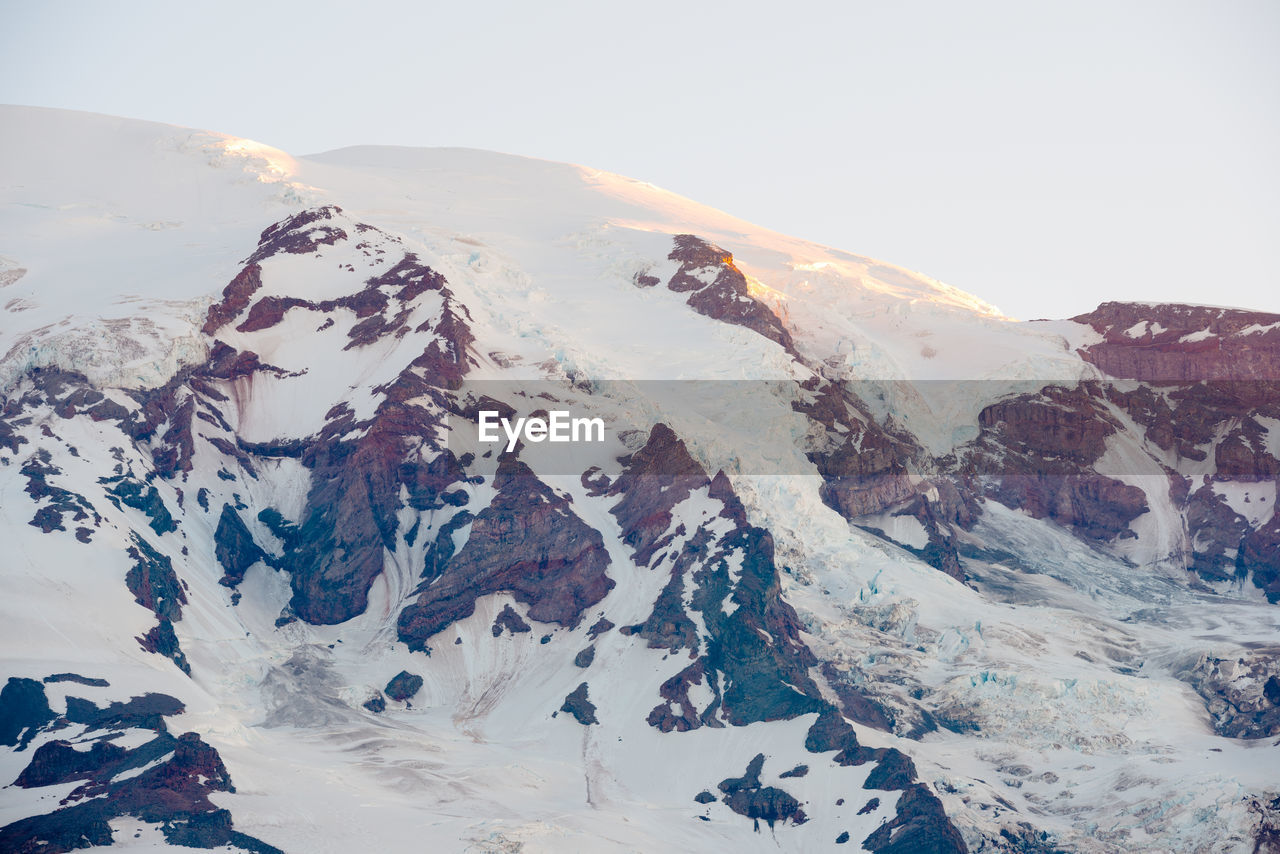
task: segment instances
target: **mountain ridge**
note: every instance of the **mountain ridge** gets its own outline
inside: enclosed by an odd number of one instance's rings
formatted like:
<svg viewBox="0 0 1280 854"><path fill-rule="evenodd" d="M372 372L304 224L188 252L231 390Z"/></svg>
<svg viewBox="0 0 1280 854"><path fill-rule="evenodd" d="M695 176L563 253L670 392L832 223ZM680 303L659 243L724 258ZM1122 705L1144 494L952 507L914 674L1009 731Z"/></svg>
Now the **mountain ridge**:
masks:
<svg viewBox="0 0 1280 854"><path fill-rule="evenodd" d="M19 556L4 575L7 685L0 713L21 722L0 771L34 784L36 754L109 786L87 836L118 841L129 815L174 841L320 851L419 840L422 820L443 846L820 848L851 841L872 850L1126 850L1265 840L1277 813L1264 755L1280 724L1275 712L1276 490L1280 403L1272 384L1280 317L1206 310L1109 304L1071 321L1016 323L921 276L777 235L726 232L715 214L692 230L687 199L646 211L624 178L548 186L545 168L406 180L316 164L224 137L180 130L148 143L147 181L214 188L197 206L164 189L64 206L79 184L4 185L15 266L0 336L7 374L0 428L4 536ZM223 767L208 805L198 793L168 812L142 808L109 747L82 761L76 748L100 741L85 701L105 709L163 693ZM504 454L466 434L482 406L529 415L558 405L601 416L608 440L561 457L530 441ZM19 844L58 843L44 785L6 789L0 822ZM1125 355L1133 351L1212 369L1205 378ZM94 279L59 256L102 250ZM335 817L312 831L297 820L319 809ZM379 804L377 818L351 814L350 799ZM172 706L132 729L163 731ZM726 384L725 397L707 396L698 381ZM179 763L160 777L184 791ZM32 152L0 168L40 166Z"/></svg>

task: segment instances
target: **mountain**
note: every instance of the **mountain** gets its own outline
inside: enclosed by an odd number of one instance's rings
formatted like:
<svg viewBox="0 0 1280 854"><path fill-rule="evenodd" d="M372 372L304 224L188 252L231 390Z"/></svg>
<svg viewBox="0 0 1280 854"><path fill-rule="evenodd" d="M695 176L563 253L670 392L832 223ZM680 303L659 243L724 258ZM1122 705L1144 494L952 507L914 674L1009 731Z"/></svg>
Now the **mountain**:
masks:
<svg viewBox="0 0 1280 854"><path fill-rule="evenodd" d="M0 152L0 524L3 528L0 849L51 852L98 844L278 850L820 850L843 845L879 852L1276 850L1279 845L1280 601L1280 315L1196 306L1109 303L1072 320L1015 322L979 299L902 268L770 232L641 182L571 165L458 149L354 148L305 157L215 133L49 109L4 108Z"/></svg>

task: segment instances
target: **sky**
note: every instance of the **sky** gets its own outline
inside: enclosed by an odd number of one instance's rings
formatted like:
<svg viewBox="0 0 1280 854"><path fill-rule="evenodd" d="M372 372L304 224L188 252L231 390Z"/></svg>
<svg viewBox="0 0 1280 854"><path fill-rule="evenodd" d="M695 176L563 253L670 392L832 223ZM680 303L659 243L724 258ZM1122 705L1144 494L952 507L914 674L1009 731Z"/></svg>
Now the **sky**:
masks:
<svg viewBox="0 0 1280 854"><path fill-rule="evenodd" d="M1071 316L1113 299L1207 303L1280 311L1280 3L1274 0L1009 2L632 2L243 2L0 2L0 103L77 109L190 126L251 138L299 155L359 144L474 147L582 164L644 180L767 227L921 271L1026 318Z"/></svg>

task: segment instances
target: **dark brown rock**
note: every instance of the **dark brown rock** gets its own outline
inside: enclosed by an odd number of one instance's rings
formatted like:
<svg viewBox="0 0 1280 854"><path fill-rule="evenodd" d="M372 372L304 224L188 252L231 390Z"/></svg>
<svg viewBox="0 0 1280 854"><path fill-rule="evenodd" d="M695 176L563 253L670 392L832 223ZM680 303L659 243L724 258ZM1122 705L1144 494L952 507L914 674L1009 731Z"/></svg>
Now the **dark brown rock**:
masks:
<svg viewBox="0 0 1280 854"><path fill-rule="evenodd" d="M508 455L501 462L493 484L498 491L491 503L474 518L468 540L459 553L447 564L442 575L423 584L416 602L404 609L399 618L399 637L414 649L425 649L427 639L452 623L473 613L477 597L505 590L527 606L530 619L575 626L586 608L598 603L615 584L606 574L609 558L600 534L583 522L573 511L568 500L547 487L522 463Z"/></svg>
<svg viewBox="0 0 1280 854"><path fill-rule="evenodd" d="M243 580L246 571L254 564L268 557L257 545L247 527L233 507L229 504L224 503L215 535L215 556L225 573L219 583L234 588Z"/></svg>
<svg viewBox="0 0 1280 854"><path fill-rule="evenodd" d="M419 675L401 671L387 683L385 690L386 696L396 701L401 702L411 699L421 688L423 684L423 678Z"/></svg>
<svg viewBox="0 0 1280 854"><path fill-rule="evenodd" d="M877 854L967 854L968 849L959 833L946 816L941 803L923 784L916 783L906 788L899 797L895 818L883 824L863 841L863 847Z"/></svg>
<svg viewBox="0 0 1280 854"><path fill-rule="evenodd" d="M223 300L209 308L202 332L207 335L212 335L240 314L249 304L251 298L261 287L261 269L258 264L252 263L245 266L223 290Z"/></svg>
<svg viewBox="0 0 1280 854"><path fill-rule="evenodd" d="M798 358L791 336L775 313L751 295L746 278L736 266L730 253L694 235L682 234L674 236L674 247L668 258L680 263L680 267L666 285L673 292L688 293L687 304L700 314L728 323L748 328L777 343L792 355ZM636 278L637 286L645 287L657 283L650 275ZM709 283L695 273L711 270Z"/></svg>
<svg viewBox="0 0 1280 854"><path fill-rule="evenodd" d="M794 824L803 824L807 819L797 800L783 789L761 786L759 778L765 759L764 754L757 754L749 763L743 776L739 778L727 778L719 783L718 788L725 794L724 801L731 810L755 821L757 829L759 820L764 819L771 829L779 821L790 821Z"/></svg>
<svg viewBox="0 0 1280 854"><path fill-rule="evenodd" d="M531 632L531 627L520 616L510 604L506 604L503 609L495 619L492 629L492 634L495 638L500 636L505 631L511 634Z"/></svg>
<svg viewBox="0 0 1280 854"><path fill-rule="evenodd" d="M261 234L257 248L245 263L255 264L277 254L312 254L322 245L334 245L341 240L346 240L348 236L345 230L331 223L343 210L334 204L305 210L266 228Z"/></svg>
<svg viewBox="0 0 1280 854"><path fill-rule="evenodd" d="M1279 380L1280 372L1280 315L1220 308L1172 304L1154 305L1110 302L1101 304L1095 311L1071 319L1090 326L1104 337L1102 342L1086 346L1079 354L1111 376L1161 383L1213 380Z"/></svg>
<svg viewBox="0 0 1280 854"><path fill-rule="evenodd" d="M713 717L714 705L707 710L708 714L700 718L696 705L689 700L688 693L691 685L701 685L705 677L702 658L675 675L664 681L658 691L664 702L655 707L646 718L648 723L663 732L683 732L704 725L717 726L721 724Z"/></svg>
<svg viewBox="0 0 1280 854"><path fill-rule="evenodd" d="M595 714L597 707L588 700L588 685L585 681L567 696L560 710L571 714L582 725L599 724Z"/></svg>

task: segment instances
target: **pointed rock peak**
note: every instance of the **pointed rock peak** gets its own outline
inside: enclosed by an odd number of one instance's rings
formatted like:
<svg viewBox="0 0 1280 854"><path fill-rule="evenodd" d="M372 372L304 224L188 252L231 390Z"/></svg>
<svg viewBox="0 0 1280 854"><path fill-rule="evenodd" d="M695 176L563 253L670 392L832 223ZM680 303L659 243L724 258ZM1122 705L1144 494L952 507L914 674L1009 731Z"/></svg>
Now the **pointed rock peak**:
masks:
<svg viewBox="0 0 1280 854"><path fill-rule="evenodd" d="M752 295L746 277L734 263L732 254L709 242L692 234L674 235L674 247L668 256L669 260L679 262L680 266L667 284L669 290L679 293L688 293L687 304L700 314L728 323L749 328L781 346L795 358L799 358L790 333L776 314ZM637 286L648 287L658 284L658 280L646 274L636 277Z"/></svg>
<svg viewBox="0 0 1280 854"><path fill-rule="evenodd" d="M689 453L685 444L668 425L659 421L652 427L645 445L633 454L620 460L626 465L626 469L611 489L611 493L616 494L626 491L625 479L643 476L660 476L668 478L683 477L697 478L706 481L706 471Z"/></svg>
<svg viewBox="0 0 1280 854"><path fill-rule="evenodd" d="M342 213L342 209L334 204L305 210L269 227L262 232L256 251L246 260L245 264L255 264L280 253L305 254L313 252L321 245L333 245L348 238L348 232L334 222Z"/></svg>
<svg viewBox="0 0 1280 854"><path fill-rule="evenodd" d="M586 609L600 602L616 582L606 574L610 560L601 535L574 513L569 501L547 486L520 461L510 456L504 457L493 483L497 491L489 506L475 515L468 538L460 551L446 562L442 572L420 589L417 600L402 611L398 623L399 637L413 649L426 651L428 638L475 612L477 598L494 593L508 592L526 606L529 619L576 627Z"/></svg>

